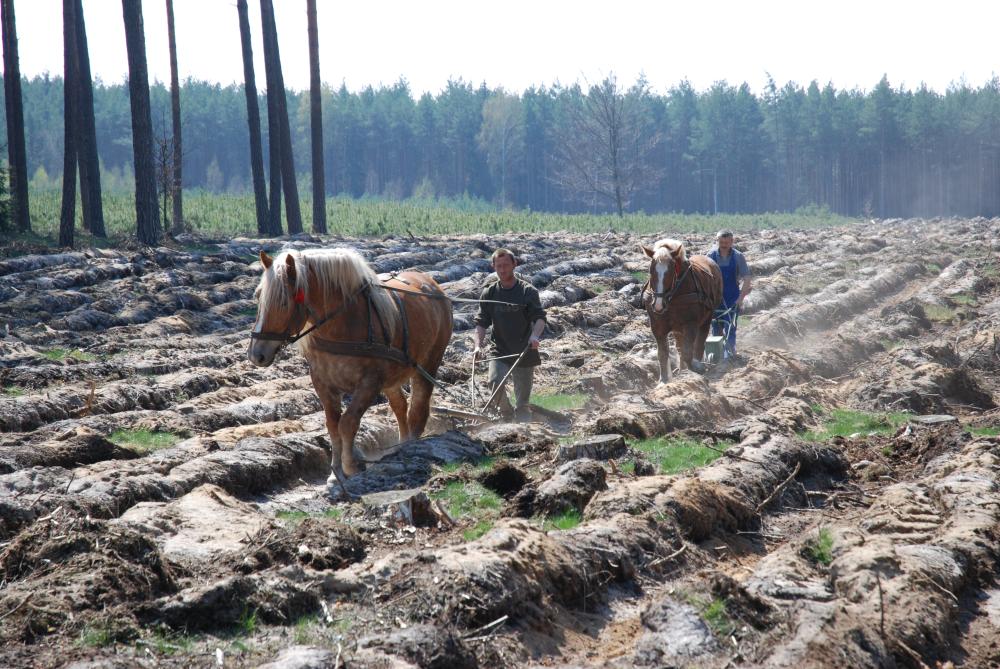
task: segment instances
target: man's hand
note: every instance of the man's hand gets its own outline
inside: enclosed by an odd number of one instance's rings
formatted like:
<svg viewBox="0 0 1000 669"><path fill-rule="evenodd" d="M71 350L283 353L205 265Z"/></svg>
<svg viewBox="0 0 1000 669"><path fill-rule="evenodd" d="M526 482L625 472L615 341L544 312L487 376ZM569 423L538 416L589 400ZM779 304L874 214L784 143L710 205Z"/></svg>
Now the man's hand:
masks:
<svg viewBox="0 0 1000 669"><path fill-rule="evenodd" d="M540 341L538 337L532 336L529 340L529 346L534 350L538 350Z"/></svg>

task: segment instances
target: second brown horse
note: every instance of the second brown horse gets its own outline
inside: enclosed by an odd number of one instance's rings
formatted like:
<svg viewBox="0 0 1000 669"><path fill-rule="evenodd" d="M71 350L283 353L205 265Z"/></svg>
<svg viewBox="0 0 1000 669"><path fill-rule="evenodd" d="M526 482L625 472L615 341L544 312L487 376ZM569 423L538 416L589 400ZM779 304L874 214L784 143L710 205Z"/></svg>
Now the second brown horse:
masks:
<svg viewBox="0 0 1000 669"><path fill-rule="evenodd" d="M657 347L661 384L671 380L672 374L669 357L669 334L673 332L678 346L681 364L698 373L705 370L702 358L714 311L721 303L723 286L721 271L713 260L703 255L688 256L682 242L670 239L661 239L650 248L642 245L642 250L650 260L648 287L643 299Z"/></svg>

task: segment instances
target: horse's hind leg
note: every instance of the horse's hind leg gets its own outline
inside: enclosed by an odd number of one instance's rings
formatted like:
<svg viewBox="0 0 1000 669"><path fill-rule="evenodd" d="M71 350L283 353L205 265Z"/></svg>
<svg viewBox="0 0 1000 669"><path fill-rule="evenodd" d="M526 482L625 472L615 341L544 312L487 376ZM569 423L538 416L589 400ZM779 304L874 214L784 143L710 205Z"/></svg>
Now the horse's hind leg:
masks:
<svg viewBox="0 0 1000 669"><path fill-rule="evenodd" d="M433 384L422 376L418 374L411 379L411 386L412 390L409 410L407 418L411 438L419 438L422 434L429 418L431 395L433 391Z"/></svg>
<svg viewBox="0 0 1000 669"><path fill-rule="evenodd" d="M390 389L385 389L384 392L397 421L399 429L399 437L400 443L410 438L410 432L407 415L408 407L407 400L400 387Z"/></svg>
<svg viewBox="0 0 1000 669"><path fill-rule="evenodd" d="M366 410L371 406L377 396L379 389L377 385L369 381L364 382L355 389L348 407L340 419L339 424L339 429L341 445L341 463L343 471L346 476L352 476L358 473L360 469L356 461L353 450L354 440L360 425L361 418Z"/></svg>

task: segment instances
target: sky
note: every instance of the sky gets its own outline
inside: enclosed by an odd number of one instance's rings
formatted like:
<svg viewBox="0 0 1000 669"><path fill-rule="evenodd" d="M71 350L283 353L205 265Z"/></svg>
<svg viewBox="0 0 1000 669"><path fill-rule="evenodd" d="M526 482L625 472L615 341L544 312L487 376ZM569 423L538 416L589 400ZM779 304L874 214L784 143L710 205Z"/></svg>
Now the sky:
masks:
<svg viewBox="0 0 1000 669"><path fill-rule="evenodd" d="M332 86L355 90L407 80L415 96L442 91L450 77L519 93L530 86L595 82L612 73L625 85L644 74L654 92L664 92L686 78L699 92L722 80L734 85L746 82L759 94L769 75L778 83L832 83L837 89L872 89L885 73L894 87L916 88L923 83L940 93L959 80L980 88L1000 70L995 31L1000 19L1000 4L991 0L909 1L881 0L822 2L771 0L658 0L508 0L489 2L471 0L318 0L321 80ZM174 0L180 77L242 84L243 74L235 0ZM61 0L15 0L22 76L62 73ZM93 75L108 83L122 82L128 75L121 4L118 0L83 0ZM305 0L274 0L284 81L290 89L307 90L309 79ZM169 68L164 0L143 0L149 79L169 82ZM264 88L258 0L249 0L258 86Z"/></svg>

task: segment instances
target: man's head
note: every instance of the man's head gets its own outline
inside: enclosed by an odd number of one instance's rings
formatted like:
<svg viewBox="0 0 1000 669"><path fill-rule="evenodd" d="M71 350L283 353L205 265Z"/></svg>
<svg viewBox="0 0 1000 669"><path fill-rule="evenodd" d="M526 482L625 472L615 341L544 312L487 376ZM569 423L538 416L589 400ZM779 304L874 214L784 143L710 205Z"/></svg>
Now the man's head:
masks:
<svg viewBox="0 0 1000 669"><path fill-rule="evenodd" d="M517 265L515 256L510 250L503 248L499 248L493 252L491 259L493 267L499 279L504 283L509 283L514 277L514 269Z"/></svg>
<svg viewBox="0 0 1000 669"><path fill-rule="evenodd" d="M719 251L725 255L728 255L733 247L734 235L731 230L722 230L717 233L716 238Z"/></svg>

